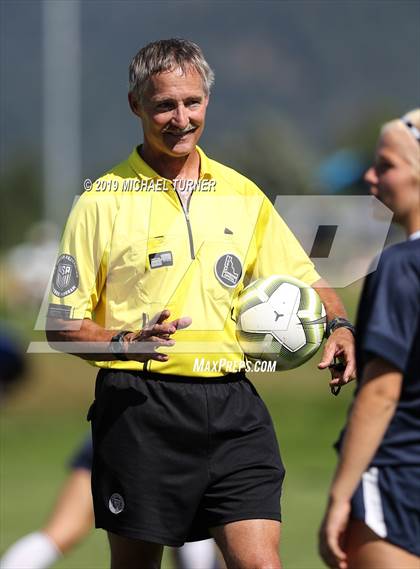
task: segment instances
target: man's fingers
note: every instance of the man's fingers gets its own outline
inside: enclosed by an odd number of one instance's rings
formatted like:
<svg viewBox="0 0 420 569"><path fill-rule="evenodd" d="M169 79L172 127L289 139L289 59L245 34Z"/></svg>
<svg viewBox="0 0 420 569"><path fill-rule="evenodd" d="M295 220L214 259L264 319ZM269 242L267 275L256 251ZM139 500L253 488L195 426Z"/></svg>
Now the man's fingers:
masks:
<svg viewBox="0 0 420 569"><path fill-rule="evenodd" d="M158 336L152 336L147 338L147 340L132 342L129 343L127 353L130 354L153 354L157 348L162 347L171 347L175 345L175 341L170 339L165 339Z"/></svg>
<svg viewBox="0 0 420 569"><path fill-rule="evenodd" d="M329 366L331 374L330 386L344 385L348 383L355 378L355 368L354 364L350 363L344 364L341 362Z"/></svg>
<svg viewBox="0 0 420 569"><path fill-rule="evenodd" d="M157 334L160 336L167 334L169 335L174 334L176 330L180 330L185 328L191 325L192 321L191 317L181 317L171 322L160 323L156 323L150 330L152 334Z"/></svg>
<svg viewBox="0 0 420 569"><path fill-rule="evenodd" d="M176 326L171 322L172 323L156 324L150 329L151 335L157 335L161 337L161 336L174 334L176 330Z"/></svg>
<svg viewBox="0 0 420 569"><path fill-rule="evenodd" d="M346 383L355 378L356 374L356 363L354 346L350 343L346 343L343 347L342 354L342 358L346 364L343 375L343 381Z"/></svg>
<svg viewBox="0 0 420 569"><path fill-rule="evenodd" d="M175 341L170 339L166 339L159 336L155 336L157 337L151 337L152 342L156 345L156 349L158 347L164 346L171 347L175 345Z"/></svg>
<svg viewBox="0 0 420 569"><path fill-rule="evenodd" d="M149 359L151 359L157 361L167 361L169 358L170 357L166 354L159 353L155 353L151 355Z"/></svg>
<svg viewBox="0 0 420 569"><path fill-rule="evenodd" d="M154 353L157 348L164 347L171 347L175 345L175 341L170 339L164 339L159 336L151 336L146 343L142 342L138 344L140 350L144 350L143 346L146 348L144 353Z"/></svg>
<svg viewBox="0 0 420 569"><path fill-rule="evenodd" d="M155 341L155 337L162 339L168 340L172 334L173 334L178 330L186 328L192 323L192 319L189 317L182 317L171 322L164 322L170 315L170 310L163 310L155 324L147 326L134 336L130 338L130 342L134 342Z"/></svg>
<svg viewBox="0 0 420 569"><path fill-rule="evenodd" d="M170 335L175 333L176 327L171 323L165 323L161 324L154 324L154 326L143 328L139 335L134 339L138 341L143 341L144 339L148 340L154 336L158 336L164 338L169 338Z"/></svg>
<svg viewBox="0 0 420 569"><path fill-rule="evenodd" d="M164 309L159 316L156 322L156 324L161 324L166 320L168 319L170 315L170 311L168 309Z"/></svg>
<svg viewBox="0 0 420 569"><path fill-rule="evenodd" d="M180 330L185 328L191 325L192 321L193 320L189 317L181 317L178 319L173 321L174 326L175 325L177 330Z"/></svg>
<svg viewBox="0 0 420 569"><path fill-rule="evenodd" d="M347 364L343 375L343 379L344 383L347 383L353 379L355 379L356 374L356 370L355 366L353 362L348 362Z"/></svg>
<svg viewBox="0 0 420 569"><path fill-rule="evenodd" d="M333 361L336 350L336 346L335 343L330 343L332 344L327 345L324 350L322 359L318 366L319 369L324 369L330 366Z"/></svg>

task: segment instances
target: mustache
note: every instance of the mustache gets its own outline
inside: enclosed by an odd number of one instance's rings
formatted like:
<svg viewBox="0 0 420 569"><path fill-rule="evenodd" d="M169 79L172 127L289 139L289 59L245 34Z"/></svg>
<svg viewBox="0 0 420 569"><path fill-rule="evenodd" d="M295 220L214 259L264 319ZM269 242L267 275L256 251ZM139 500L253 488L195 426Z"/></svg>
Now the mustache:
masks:
<svg viewBox="0 0 420 569"><path fill-rule="evenodd" d="M189 124L183 129L175 129L172 127L168 126L164 128L162 132L165 133L169 133L177 135L184 134L185 134L192 131L196 129L196 126Z"/></svg>

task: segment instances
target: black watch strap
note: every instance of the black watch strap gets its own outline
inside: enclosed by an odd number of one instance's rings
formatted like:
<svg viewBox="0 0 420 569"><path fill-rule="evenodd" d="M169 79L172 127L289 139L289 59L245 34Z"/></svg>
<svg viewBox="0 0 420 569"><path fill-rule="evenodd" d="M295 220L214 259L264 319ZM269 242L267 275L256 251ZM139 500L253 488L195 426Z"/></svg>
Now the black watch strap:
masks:
<svg viewBox="0 0 420 569"><path fill-rule="evenodd" d="M343 327L349 329L353 335L354 337L355 335L355 328L353 324L348 320L344 318L338 317L336 317L327 323L326 336L329 337L333 332L339 328Z"/></svg>
<svg viewBox="0 0 420 569"><path fill-rule="evenodd" d="M125 351L124 346L124 336L130 331L121 331L112 337L109 347L110 352L114 355L116 359L123 361L129 361Z"/></svg>

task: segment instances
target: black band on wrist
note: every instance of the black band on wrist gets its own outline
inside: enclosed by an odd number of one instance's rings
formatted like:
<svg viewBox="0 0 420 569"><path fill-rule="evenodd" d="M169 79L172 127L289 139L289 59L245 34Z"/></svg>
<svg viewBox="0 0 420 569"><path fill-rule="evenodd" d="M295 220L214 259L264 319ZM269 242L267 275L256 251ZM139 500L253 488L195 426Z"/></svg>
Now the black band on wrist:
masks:
<svg viewBox="0 0 420 569"><path fill-rule="evenodd" d="M326 334L327 338L336 330L339 328L346 328L351 331L354 337L355 335L355 328L352 323L348 320L344 318L338 317L331 319L327 324Z"/></svg>
<svg viewBox="0 0 420 569"><path fill-rule="evenodd" d="M117 360L128 361L128 358L125 351L124 346L124 336L130 331L121 331L112 337L109 347L110 352L114 355Z"/></svg>

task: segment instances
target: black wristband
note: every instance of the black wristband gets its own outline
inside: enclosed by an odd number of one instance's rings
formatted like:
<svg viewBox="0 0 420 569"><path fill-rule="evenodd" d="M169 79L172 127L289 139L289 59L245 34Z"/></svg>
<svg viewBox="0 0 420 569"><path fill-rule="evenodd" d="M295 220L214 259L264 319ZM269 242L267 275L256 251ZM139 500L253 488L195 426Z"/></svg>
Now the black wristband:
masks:
<svg viewBox="0 0 420 569"><path fill-rule="evenodd" d="M112 337L109 347L110 352L114 355L117 360L128 361L129 359L124 349L124 336L130 331L121 331Z"/></svg>
<svg viewBox="0 0 420 569"><path fill-rule="evenodd" d="M355 335L355 328L352 323L348 320L344 318L338 317L336 317L327 323L326 334L327 338L336 330L339 328L346 328L351 331L354 337Z"/></svg>

